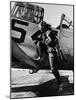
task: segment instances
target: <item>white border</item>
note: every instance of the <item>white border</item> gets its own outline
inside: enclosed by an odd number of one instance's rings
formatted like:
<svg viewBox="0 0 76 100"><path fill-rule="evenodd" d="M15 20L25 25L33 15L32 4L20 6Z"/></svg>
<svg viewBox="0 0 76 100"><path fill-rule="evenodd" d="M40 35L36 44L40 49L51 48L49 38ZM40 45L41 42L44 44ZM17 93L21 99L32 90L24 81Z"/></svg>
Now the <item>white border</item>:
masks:
<svg viewBox="0 0 76 100"><path fill-rule="evenodd" d="M0 99L3 100L9 100L10 98L9 99L10 89L10 83L9 85L10 81L10 49L9 44L10 46L9 42L10 44L10 27L9 29L10 25L10 15L9 17L10 13L10 0L1 0L0 3ZM76 5L76 4L75 0L42 0L44 1L38 0L18 0L20 1L24 1L35 2L52 3L65 4L69 4ZM56 100L65 100L63 99L68 100L66 99L73 100L71 99L75 100L75 98L76 96L62 96L60 97L53 97L37 98L30 98L27 100L51 100L49 99ZM76 16L76 15L74 16L75 18ZM74 36L76 37L75 34ZM75 42L76 44L76 39ZM21 100L23 99L18 99ZM76 81L75 82L76 84ZM76 87L75 88L76 90Z"/></svg>

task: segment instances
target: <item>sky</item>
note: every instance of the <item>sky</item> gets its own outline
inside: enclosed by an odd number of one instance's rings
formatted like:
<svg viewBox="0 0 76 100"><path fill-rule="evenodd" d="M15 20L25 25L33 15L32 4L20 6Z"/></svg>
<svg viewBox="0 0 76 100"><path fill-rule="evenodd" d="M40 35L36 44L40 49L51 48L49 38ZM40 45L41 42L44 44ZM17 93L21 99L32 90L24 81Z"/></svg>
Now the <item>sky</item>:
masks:
<svg viewBox="0 0 76 100"><path fill-rule="evenodd" d="M69 16L69 20L70 18L73 22L73 6L62 5L50 4L37 4L35 5L39 5L39 6L44 8L44 20L48 23L52 25L52 27L55 27L59 25L60 23L60 21L62 13L64 13L68 18Z"/></svg>
<svg viewBox="0 0 76 100"><path fill-rule="evenodd" d="M31 3L37 5L44 8L44 21L45 21L50 24L53 26L51 27L57 27L60 23L60 21L62 13L63 13L67 16L69 17L69 20L70 18L73 22L73 6L64 5L60 5L56 4L58 5L54 4L49 4L51 3L47 4L33 3ZM14 4L13 2L12 5Z"/></svg>

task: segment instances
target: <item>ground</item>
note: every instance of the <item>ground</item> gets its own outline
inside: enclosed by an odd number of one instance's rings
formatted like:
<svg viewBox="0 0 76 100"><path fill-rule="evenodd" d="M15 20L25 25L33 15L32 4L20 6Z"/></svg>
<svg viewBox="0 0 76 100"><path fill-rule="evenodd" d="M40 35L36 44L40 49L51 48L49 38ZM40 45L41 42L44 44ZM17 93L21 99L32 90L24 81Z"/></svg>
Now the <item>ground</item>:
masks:
<svg viewBox="0 0 76 100"><path fill-rule="evenodd" d="M74 94L74 90L73 77L73 71L67 70L68 71L64 70L59 70L61 76L61 80L63 84L64 84L63 89L62 91L58 91L58 88L55 77L54 76L50 70L40 70L36 73L32 74L29 73L29 69L22 69L12 68L11 79L11 98L17 98L32 97L40 97L53 96L57 96L68 95L72 95Z"/></svg>

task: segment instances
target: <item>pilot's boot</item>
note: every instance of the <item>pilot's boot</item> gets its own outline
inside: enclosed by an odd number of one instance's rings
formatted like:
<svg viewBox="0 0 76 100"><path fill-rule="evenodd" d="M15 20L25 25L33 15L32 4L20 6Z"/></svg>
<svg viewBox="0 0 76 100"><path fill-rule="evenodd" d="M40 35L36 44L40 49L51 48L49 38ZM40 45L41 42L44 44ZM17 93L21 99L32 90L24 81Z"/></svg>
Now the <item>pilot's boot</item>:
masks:
<svg viewBox="0 0 76 100"><path fill-rule="evenodd" d="M52 71L55 77L56 77L57 83L59 86L61 83L61 81L60 76L58 70L53 69Z"/></svg>
<svg viewBox="0 0 76 100"><path fill-rule="evenodd" d="M53 73L57 81L58 89L57 94L60 95L60 94L63 90L64 85L61 81L61 80L58 70L54 70L56 69L52 70Z"/></svg>

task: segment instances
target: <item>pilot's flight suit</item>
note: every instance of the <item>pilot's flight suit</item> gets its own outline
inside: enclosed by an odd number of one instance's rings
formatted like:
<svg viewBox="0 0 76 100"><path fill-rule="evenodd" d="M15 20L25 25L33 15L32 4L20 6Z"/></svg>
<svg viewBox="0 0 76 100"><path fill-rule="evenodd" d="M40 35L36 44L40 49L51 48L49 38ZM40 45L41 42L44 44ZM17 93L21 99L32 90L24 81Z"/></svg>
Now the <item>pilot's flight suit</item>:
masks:
<svg viewBox="0 0 76 100"><path fill-rule="evenodd" d="M60 77L59 73L57 69L57 53L56 49L57 51L56 47L57 39L56 38L57 32L56 31L52 31L50 27L50 26L45 23L44 24L46 25L42 25L42 34L41 32L42 36L42 39L43 37L42 41L39 42L40 56L39 54L41 60L43 58L43 54L44 56L45 54L49 56L49 59L50 67L53 73L57 80L57 84L60 85L61 83ZM50 31L48 37L46 33L46 32L49 31Z"/></svg>
<svg viewBox="0 0 76 100"><path fill-rule="evenodd" d="M46 39L45 43L47 46L47 50L49 55L49 59L50 67L57 80L57 83L58 85L61 84L60 76L58 70L57 66L58 68L57 63L57 50L56 46L58 42L56 41L58 41L56 37L57 34L56 31L51 31L47 37L46 35Z"/></svg>
<svg viewBox="0 0 76 100"><path fill-rule="evenodd" d="M57 69L58 65L57 67L57 51L56 47L57 41L56 35L57 35L56 31L51 31L47 37L47 34L45 34L45 43L41 42L40 45L41 50L41 54L42 56L42 52L48 53L49 59L50 67L53 73L57 80L57 84L60 85L61 83L61 81L59 73Z"/></svg>

